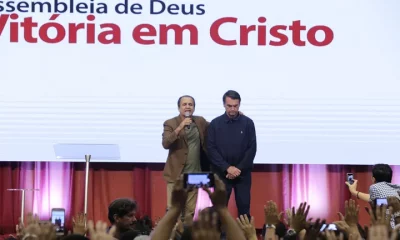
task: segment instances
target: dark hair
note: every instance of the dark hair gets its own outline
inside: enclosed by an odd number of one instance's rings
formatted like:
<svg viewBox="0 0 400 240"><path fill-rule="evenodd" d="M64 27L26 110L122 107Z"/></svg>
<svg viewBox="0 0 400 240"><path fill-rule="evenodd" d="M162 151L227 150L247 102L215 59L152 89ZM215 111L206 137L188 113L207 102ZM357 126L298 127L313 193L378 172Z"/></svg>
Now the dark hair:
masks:
<svg viewBox="0 0 400 240"><path fill-rule="evenodd" d="M150 235L151 232L153 227L151 218L149 216L145 216L137 220L135 224L134 229L142 235Z"/></svg>
<svg viewBox="0 0 400 240"><path fill-rule="evenodd" d="M130 199L124 198L114 200L109 206L108 211L108 217L109 221L113 224L115 223L114 216L115 215L119 216L117 217L122 217L137 209L137 205L135 201Z"/></svg>
<svg viewBox="0 0 400 240"><path fill-rule="evenodd" d="M373 166L372 170L372 174L375 179L377 183L382 182L386 182L391 183L392 179L392 170L390 166L386 164L377 164Z"/></svg>
<svg viewBox="0 0 400 240"><path fill-rule="evenodd" d="M136 237L141 235L140 232L139 232L135 230L131 230L127 231L121 234L119 240L134 240Z"/></svg>
<svg viewBox="0 0 400 240"><path fill-rule="evenodd" d="M234 100L239 100L239 104L241 102L241 98L239 93L233 90L228 90L223 96L223 102L225 105L226 99L226 97L228 97Z"/></svg>
<svg viewBox="0 0 400 240"><path fill-rule="evenodd" d="M195 108L195 100L192 96L188 95L184 95L180 97L179 98L177 102L177 106L180 107L180 103L182 98L187 97L192 99L193 101L193 105Z"/></svg>

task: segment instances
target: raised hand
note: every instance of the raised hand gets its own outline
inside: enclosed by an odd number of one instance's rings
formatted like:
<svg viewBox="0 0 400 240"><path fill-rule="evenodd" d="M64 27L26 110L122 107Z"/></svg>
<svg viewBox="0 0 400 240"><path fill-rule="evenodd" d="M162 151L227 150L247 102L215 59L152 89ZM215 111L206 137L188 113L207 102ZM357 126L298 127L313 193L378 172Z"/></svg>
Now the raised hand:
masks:
<svg viewBox="0 0 400 240"><path fill-rule="evenodd" d="M203 190L207 192L212 202L214 207L217 209L226 208L227 206L227 196L226 189L224 184L219 178L216 174L214 174L214 178L215 186L214 190L212 193L207 187L203 186Z"/></svg>
<svg viewBox="0 0 400 240"><path fill-rule="evenodd" d="M319 221L321 220L319 219L317 219L315 223L312 226L311 222L311 219L310 219L307 225L307 229L306 231L305 238L303 239L312 240L317 240L321 234L320 230L322 226L322 225L326 224L326 220Z"/></svg>
<svg viewBox="0 0 400 240"><path fill-rule="evenodd" d="M338 213L340 220L341 221L335 222L335 223L340 230L348 234L349 235L353 235L357 240L359 236L360 238L360 234L358 230L358 223L359 207L354 200L350 199L349 201L345 201L345 213L344 217L343 214L339 212Z"/></svg>
<svg viewBox="0 0 400 240"><path fill-rule="evenodd" d="M398 235L400 230L400 225L397 225L392 231L391 238L389 239L393 240L397 240L398 239Z"/></svg>
<svg viewBox="0 0 400 240"><path fill-rule="evenodd" d="M310 206L305 202L300 204L299 208L295 212L295 207L292 208L292 212L291 227L297 232L295 233L300 233L300 231L306 228L306 220L309 212Z"/></svg>
<svg viewBox="0 0 400 240"><path fill-rule="evenodd" d="M26 240L40 239L41 240L55 240L56 238L56 233L55 228L50 222L46 222L42 224L39 224L39 219L37 215L32 215L34 214L29 213L27 217L27 224L23 231L23 239Z"/></svg>
<svg viewBox="0 0 400 240"><path fill-rule="evenodd" d="M266 205L264 205L264 214L265 224L273 225L277 225L280 221L283 213L279 213L278 210L276 203L273 201L268 201Z"/></svg>
<svg viewBox="0 0 400 240"><path fill-rule="evenodd" d="M345 184L349 187L349 191L354 195L358 193L357 192L358 180L355 180L355 178L353 184L350 184L350 183L346 181Z"/></svg>
<svg viewBox="0 0 400 240"><path fill-rule="evenodd" d="M86 227L86 217L83 213L79 213L74 217L72 218L73 228L73 232L74 234L85 235L87 230Z"/></svg>
<svg viewBox="0 0 400 240"><path fill-rule="evenodd" d="M386 205L380 205L382 206L377 206L375 209L375 215L371 209L370 210L370 214L371 224L374 225L382 225L388 227L386 228L391 228L390 225L390 217L387 217L392 215L392 210L390 207L388 210ZM389 213L389 214L387 213L388 211Z"/></svg>
<svg viewBox="0 0 400 240"><path fill-rule="evenodd" d="M343 214L339 212L338 213L339 216L341 221L344 221L351 227L357 226L358 222L359 206L360 205L356 205L355 201L351 199L349 201L345 201L345 216L343 216Z"/></svg>
<svg viewBox="0 0 400 240"><path fill-rule="evenodd" d="M369 240L378 240L389 239L388 236L388 230L386 226L382 225L374 225L376 226L372 226L369 228L368 237Z"/></svg>
<svg viewBox="0 0 400 240"><path fill-rule="evenodd" d="M116 229L116 228L114 225L107 233L107 223L100 221L97 222L95 227L93 221L89 221L88 224L88 230L90 235L90 239L93 240L115 240L114 236Z"/></svg>
<svg viewBox="0 0 400 240"><path fill-rule="evenodd" d="M172 191L171 198L171 206L179 209L183 209L185 205L187 199L188 193L186 189L184 189L183 179L182 175L175 183Z"/></svg>
<svg viewBox="0 0 400 240"><path fill-rule="evenodd" d="M27 217L27 224L23 232L24 236L22 237L25 239L35 238L39 238L41 231L39 223L39 219L37 215L33 215L32 213L29 213Z"/></svg>
<svg viewBox="0 0 400 240"><path fill-rule="evenodd" d="M216 213L212 214L212 216L209 215L211 215L209 211L210 210L204 210L200 213L198 221L194 222L192 230L192 238L195 240L219 240L221 234L218 229L218 217Z"/></svg>
<svg viewBox="0 0 400 240"><path fill-rule="evenodd" d="M290 209L289 207L285 212L286 212L286 216L283 220L286 225L289 226L291 225L292 211L291 207Z"/></svg>
<svg viewBox="0 0 400 240"><path fill-rule="evenodd" d="M344 236L343 233L340 233L339 238L337 238L336 233L333 231L331 231L327 229L325 231L325 236L326 240L344 240Z"/></svg>
<svg viewBox="0 0 400 240"><path fill-rule="evenodd" d="M255 227L254 222L254 217L251 217L251 220L248 219L247 215L240 215L240 216L237 220L239 226L243 231L245 235L247 240L257 240L257 236Z"/></svg>

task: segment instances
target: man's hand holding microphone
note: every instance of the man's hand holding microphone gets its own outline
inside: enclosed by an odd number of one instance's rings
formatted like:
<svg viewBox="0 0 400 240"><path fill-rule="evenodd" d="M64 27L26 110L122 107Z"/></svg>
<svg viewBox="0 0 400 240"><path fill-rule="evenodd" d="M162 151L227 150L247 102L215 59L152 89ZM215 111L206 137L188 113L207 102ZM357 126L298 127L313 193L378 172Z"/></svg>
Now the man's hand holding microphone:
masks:
<svg viewBox="0 0 400 240"><path fill-rule="evenodd" d="M190 129L190 126L193 121L190 115L190 112L186 111L188 112L185 112L185 117L180 124L175 130L175 132L178 136L180 132L180 131L186 127L186 128Z"/></svg>

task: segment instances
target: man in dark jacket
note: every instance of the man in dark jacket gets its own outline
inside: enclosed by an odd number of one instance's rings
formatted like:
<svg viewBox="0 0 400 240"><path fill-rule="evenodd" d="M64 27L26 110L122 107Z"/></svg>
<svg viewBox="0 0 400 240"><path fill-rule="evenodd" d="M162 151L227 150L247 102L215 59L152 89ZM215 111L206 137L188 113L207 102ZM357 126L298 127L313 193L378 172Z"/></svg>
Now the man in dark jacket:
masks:
<svg viewBox="0 0 400 240"><path fill-rule="evenodd" d="M209 159L212 164L213 170L225 183L228 196L227 195L228 202L231 194L232 188L235 190L235 199L239 215L245 214L250 215L250 201L251 179L251 171L253 167L253 163L257 150L255 126L253 121L248 117L239 113L241 98L239 94L235 91L230 90L224 94L223 101L226 112L213 120L210 124L208 131L208 137L207 146Z"/></svg>

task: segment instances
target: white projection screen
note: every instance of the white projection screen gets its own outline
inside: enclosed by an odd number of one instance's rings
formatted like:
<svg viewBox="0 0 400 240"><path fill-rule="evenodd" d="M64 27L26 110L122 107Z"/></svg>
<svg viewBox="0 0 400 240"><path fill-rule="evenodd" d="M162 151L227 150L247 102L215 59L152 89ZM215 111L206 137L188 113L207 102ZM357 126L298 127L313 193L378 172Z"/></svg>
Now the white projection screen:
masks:
<svg viewBox="0 0 400 240"><path fill-rule="evenodd" d="M112 0L31 0L0 0L0 161L84 161L84 154L92 154L93 162L165 162L168 153L161 145L163 121L178 115L177 98L186 93L196 98L196 115L202 115L209 121L223 113L222 95L229 89L238 91L242 98L241 111L255 121L259 149L254 163L333 164L372 164L383 162L394 165L400 164L400 20L398 0L328 0L277 1L273 0L163 0Z"/></svg>

